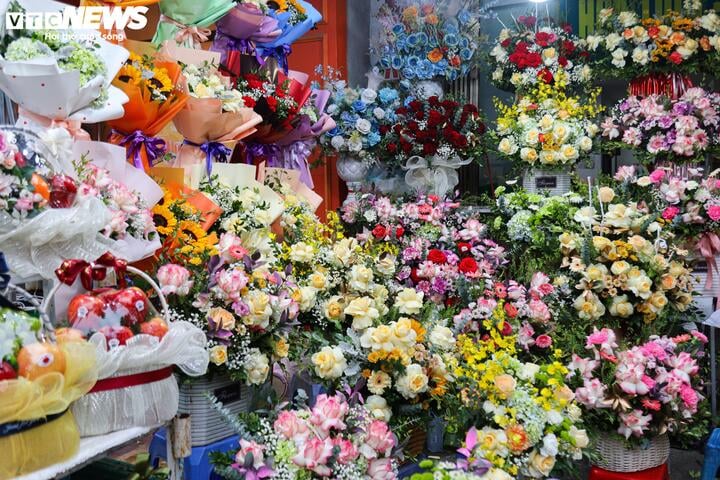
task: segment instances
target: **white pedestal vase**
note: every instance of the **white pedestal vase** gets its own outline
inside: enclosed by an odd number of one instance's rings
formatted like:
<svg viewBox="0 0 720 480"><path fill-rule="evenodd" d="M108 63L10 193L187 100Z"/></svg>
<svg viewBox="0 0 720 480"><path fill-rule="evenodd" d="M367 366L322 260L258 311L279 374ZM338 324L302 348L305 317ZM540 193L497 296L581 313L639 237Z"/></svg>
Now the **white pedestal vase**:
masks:
<svg viewBox="0 0 720 480"><path fill-rule="evenodd" d="M366 162L358 158L345 154L341 154L337 161L336 166L339 177L346 182L348 190L348 194L343 204L347 204L356 201L356 192L360 191L369 171L369 167Z"/></svg>
<svg viewBox="0 0 720 480"><path fill-rule="evenodd" d="M553 196L563 195L569 192L571 187L571 177L569 172L565 171L552 171L530 168L525 173L523 177L523 188L530 193L535 193L546 192Z"/></svg>
<svg viewBox="0 0 720 480"><path fill-rule="evenodd" d="M447 195L452 192L459 182L458 169L462 166L467 165L473 161L470 159L462 159L457 156L446 158L436 155L431 157L426 157L414 156L409 158L403 167L406 171L405 178L405 182L410 190L428 194L433 194L443 198Z"/></svg>
<svg viewBox="0 0 720 480"><path fill-rule="evenodd" d="M593 463L599 467L614 472L638 472L660 466L667 462L670 451L670 446L667 434L662 435L651 439L646 447L627 448L621 440L602 433L598 439L596 450L599 455L599 459Z"/></svg>
<svg viewBox="0 0 720 480"><path fill-rule="evenodd" d="M433 96L436 96L440 99L442 99L444 95L444 86L442 82L435 80L422 80L414 84L415 89L415 93L418 97L423 99L427 99Z"/></svg>

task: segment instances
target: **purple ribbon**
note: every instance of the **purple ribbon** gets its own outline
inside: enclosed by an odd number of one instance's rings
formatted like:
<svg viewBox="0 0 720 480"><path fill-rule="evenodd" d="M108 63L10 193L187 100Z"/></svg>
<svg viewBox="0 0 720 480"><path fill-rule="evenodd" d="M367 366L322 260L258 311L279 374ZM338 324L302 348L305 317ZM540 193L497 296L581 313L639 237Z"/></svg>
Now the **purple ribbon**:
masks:
<svg viewBox="0 0 720 480"><path fill-rule="evenodd" d="M251 143L245 145L246 161L247 164L253 164L255 158L261 157L265 158L269 167L276 167L280 164L279 157L281 152L279 147L275 144L269 144Z"/></svg>
<svg viewBox="0 0 720 480"><path fill-rule="evenodd" d="M284 44L277 47L272 48L262 47L257 47L257 50L262 57L267 57L276 59L280 68L282 68L283 72L287 75L289 70L288 60L287 58L292 52L291 46L287 44ZM265 63L263 62L261 65Z"/></svg>
<svg viewBox="0 0 720 480"><path fill-rule="evenodd" d="M241 38L235 38L225 33L220 28L216 28L216 33L211 50L221 53L221 63L225 63L227 59L227 52L235 50L245 55L254 55L258 63L262 66L265 62L259 53L253 41L249 39Z"/></svg>
<svg viewBox="0 0 720 480"><path fill-rule="evenodd" d="M270 165L268 166L289 169L300 170L300 180L311 189L315 187L309 170L308 160L316 145L315 140L298 141L282 149L282 162L278 165Z"/></svg>
<svg viewBox="0 0 720 480"><path fill-rule="evenodd" d="M213 141L209 141L199 144L192 142L188 140L184 140L184 144L185 144L200 148L200 150L206 154L206 170L209 177L212 171L212 161L214 157L223 163L227 163L229 154L231 156L232 150L220 142Z"/></svg>
<svg viewBox="0 0 720 480"><path fill-rule="evenodd" d="M147 136L140 130L136 130L130 134L126 134L115 129L112 129L111 134L116 134L124 137L119 143L120 146L125 146L127 153L127 159L133 158L133 163L136 168L143 169L141 154L142 147L144 146L146 151L149 165L153 166L154 161L166 153L166 143L162 138Z"/></svg>

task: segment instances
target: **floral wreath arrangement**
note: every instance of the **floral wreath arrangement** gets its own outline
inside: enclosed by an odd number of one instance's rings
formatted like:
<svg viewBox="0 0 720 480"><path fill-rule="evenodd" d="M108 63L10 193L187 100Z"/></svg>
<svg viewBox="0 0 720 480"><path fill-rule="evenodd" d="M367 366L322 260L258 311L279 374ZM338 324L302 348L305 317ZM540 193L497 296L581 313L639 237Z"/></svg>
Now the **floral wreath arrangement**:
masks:
<svg viewBox="0 0 720 480"><path fill-rule="evenodd" d="M379 22L384 31L373 48L379 58L378 65L386 78L400 76L407 80L428 80L438 77L452 81L468 74L474 63L478 48L477 40L480 19L489 16L487 7L472 7L465 3L454 15L450 14L450 2L444 0L439 2L420 4L414 1L398 2L391 6L384 3L379 13Z"/></svg>
<svg viewBox="0 0 720 480"><path fill-rule="evenodd" d="M573 355L570 365L570 378L576 386L575 398L584 408L584 419L599 431L620 436L627 442L639 444L668 432L680 432L698 411L698 405L702 399L702 380L697 359L703 356L703 346L708 340L701 332L694 331L673 337L653 336L647 341L637 346L619 347L614 330L606 328L596 329L587 338L588 356Z"/></svg>
<svg viewBox="0 0 720 480"><path fill-rule="evenodd" d="M589 66L589 55L582 41L572 34L570 25L558 26L551 24L541 26L535 16L520 16L516 21L516 26L512 30L504 27L490 53L491 82L498 88L509 91L522 90L539 82L552 84L559 71L563 71L566 82L576 90L587 87L591 81L592 70Z"/></svg>
<svg viewBox="0 0 720 480"><path fill-rule="evenodd" d="M668 94L674 92L681 93L684 88L667 88L673 85L650 85L662 75L686 75L699 73L705 76L713 74L719 46L720 18L713 9L702 15L702 2L694 0L684 2L684 12L671 11L654 18L640 18L635 12L629 11L616 12L613 8L602 9L599 14L597 34L587 36L585 40L588 50L592 52L593 67L604 76L637 79L651 88L641 88L635 94L649 93ZM683 87L684 80L676 87Z"/></svg>
<svg viewBox="0 0 720 480"><path fill-rule="evenodd" d="M612 151L622 148L632 150L635 156L646 165L655 163L690 164L703 162L706 154L716 152L720 146L720 94L706 91L698 87L688 89L676 101L664 95L652 95L642 98L631 96L619 102L601 125L603 138L609 140L602 146Z"/></svg>
<svg viewBox="0 0 720 480"><path fill-rule="evenodd" d="M591 90L588 98L584 99L566 94L567 79L564 71L556 73L554 84L542 82L530 87L526 96L509 106L496 99L494 103L499 113L497 120L496 135L499 140L497 147L500 154L516 164L548 170L567 169L581 160L587 160L595 145L595 136L599 129L594 120L603 109L598 103L599 89Z"/></svg>
<svg viewBox="0 0 720 480"><path fill-rule="evenodd" d="M343 394L328 395L323 394L318 396L312 408L305 407L291 408L283 406L262 417L256 414L250 414L239 420L231 419L241 437L238 451L226 454L214 454L212 460L218 473L228 480L248 479L281 478L292 480L330 478L345 480L368 478L391 480L397 479L397 460L393 457L397 441L387 422L373 417L365 406L356 401L348 401Z"/></svg>

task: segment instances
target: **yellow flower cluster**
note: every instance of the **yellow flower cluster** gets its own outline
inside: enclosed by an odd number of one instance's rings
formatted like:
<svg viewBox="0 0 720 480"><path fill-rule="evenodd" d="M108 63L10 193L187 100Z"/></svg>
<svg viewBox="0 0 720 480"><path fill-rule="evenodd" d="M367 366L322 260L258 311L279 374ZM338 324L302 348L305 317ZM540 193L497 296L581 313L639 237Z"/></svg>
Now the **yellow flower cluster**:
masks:
<svg viewBox="0 0 720 480"><path fill-rule="evenodd" d="M174 86L166 69L161 67L156 67L148 56L141 56L131 52L128 59L118 72L118 80L122 82L136 85L139 87L147 89L151 98L155 99L166 98L169 93L173 90Z"/></svg>

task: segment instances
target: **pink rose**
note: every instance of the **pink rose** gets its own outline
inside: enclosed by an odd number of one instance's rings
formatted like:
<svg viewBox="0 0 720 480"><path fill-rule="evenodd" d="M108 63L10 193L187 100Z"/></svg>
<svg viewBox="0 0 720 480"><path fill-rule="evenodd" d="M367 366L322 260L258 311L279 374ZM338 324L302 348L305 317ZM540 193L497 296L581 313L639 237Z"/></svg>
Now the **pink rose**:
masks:
<svg viewBox="0 0 720 480"><path fill-rule="evenodd" d="M222 270L216 274L216 280L218 288L224 293L226 297L232 300L238 300L241 294L240 292L248 283L248 277L242 269L238 268L231 268Z"/></svg>
<svg viewBox="0 0 720 480"><path fill-rule="evenodd" d="M679 207L673 206L668 206L662 213L662 217L666 220L671 221L677 216L680 211Z"/></svg>
<svg viewBox="0 0 720 480"><path fill-rule="evenodd" d="M253 468L257 469L264 465L264 452L265 446L242 439L240 441L240 448L235 457L236 462L241 465L245 464L245 459L248 454L251 454L253 459Z"/></svg>
<svg viewBox="0 0 720 480"><path fill-rule="evenodd" d="M299 419L295 411L291 411L285 410L280 413L273 425L275 432L286 439L291 440L299 440L307 438L309 434L309 429L307 423L303 420Z"/></svg>
<svg viewBox="0 0 720 480"><path fill-rule="evenodd" d="M539 335L536 339L536 345L540 348L549 348L552 344L552 340L550 336L545 334L541 334L543 335Z"/></svg>
<svg viewBox="0 0 720 480"><path fill-rule="evenodd" d="M691 331L691 335L697 339L702 343L704 344L708 342L708 338L701 332L696 330L692 330L694 331Z"/></svg>
<svg viewBox="0 0 720 480"><path fill-rule="evenodd" d="M166 295L175 294L179 296L184 296L188 294L194 282L190 278L190 272L183 266L175 264L165 264L158 269L157 278L163 294Z"/></svg>
<svg viewBox="0 0 720 480"><path fill-rule="evenodd" d="M367 428L365 442L360 448L361 453L368 459L378 458L380 456L389 456L395 444L395 439L386 422L379 420L373 420Z"/></svg>
<svg viewBox="0 0 720 480"><path fill-rule="evenodd" d="M323 436L327 436L332 428L340 430L346 428L345 424L343 420L349 409L348 405L344 398L338 395L332 396L325 394L320 394L312 410L312 414L310 418L310 423L317 426Z"/></svg>
<svg viewBox="0 0 720 480"><path fill-rule="evenodd" d="M367 474L372 480L396 480L397 475L390 459L376 459L369 462Z"/></svg>
<svg viewBox="0 0 720 480"><path fill-rule="evenodd" d="M325 464L332 454L333 446L330 439L322 439L314 437L296 446L298 453L292 460L297 466L306 468L316 473L321 476L327 477L331 475L333 471Z"/></svg>
<svg viewBox="0 0 720 480"><path fill-rule="evenodd" d="M346 464L354 461L359 455L359 451L355 446L352 441L338 437L333 439L332 440L332 445L338 448L339 452L336 458L338 462L342 464Z"/></svg>
<svg viewBox="0 0 720 480"><path fill-rule="evenodd" d="M720 220L720 206L718 205L709 205L711 206L706 206L706 210L711 220L716 221Z"/></svg>
<svg viewBox="0 0 720 480"><path fill-rule="evenodd" d="M540 322L545 323L549 321L551 316L550 311L547 305L541 300L537 300L533 299L528 303L529 315L532 319Z"/></svg>
<svg viewBox="0 0 720 480"><path fill-rule="evenodd" d="M661 169L655 169L649 176L650 179L652 183L657 184L661 182L664 178L666 174L665 170Z"/></svg>

